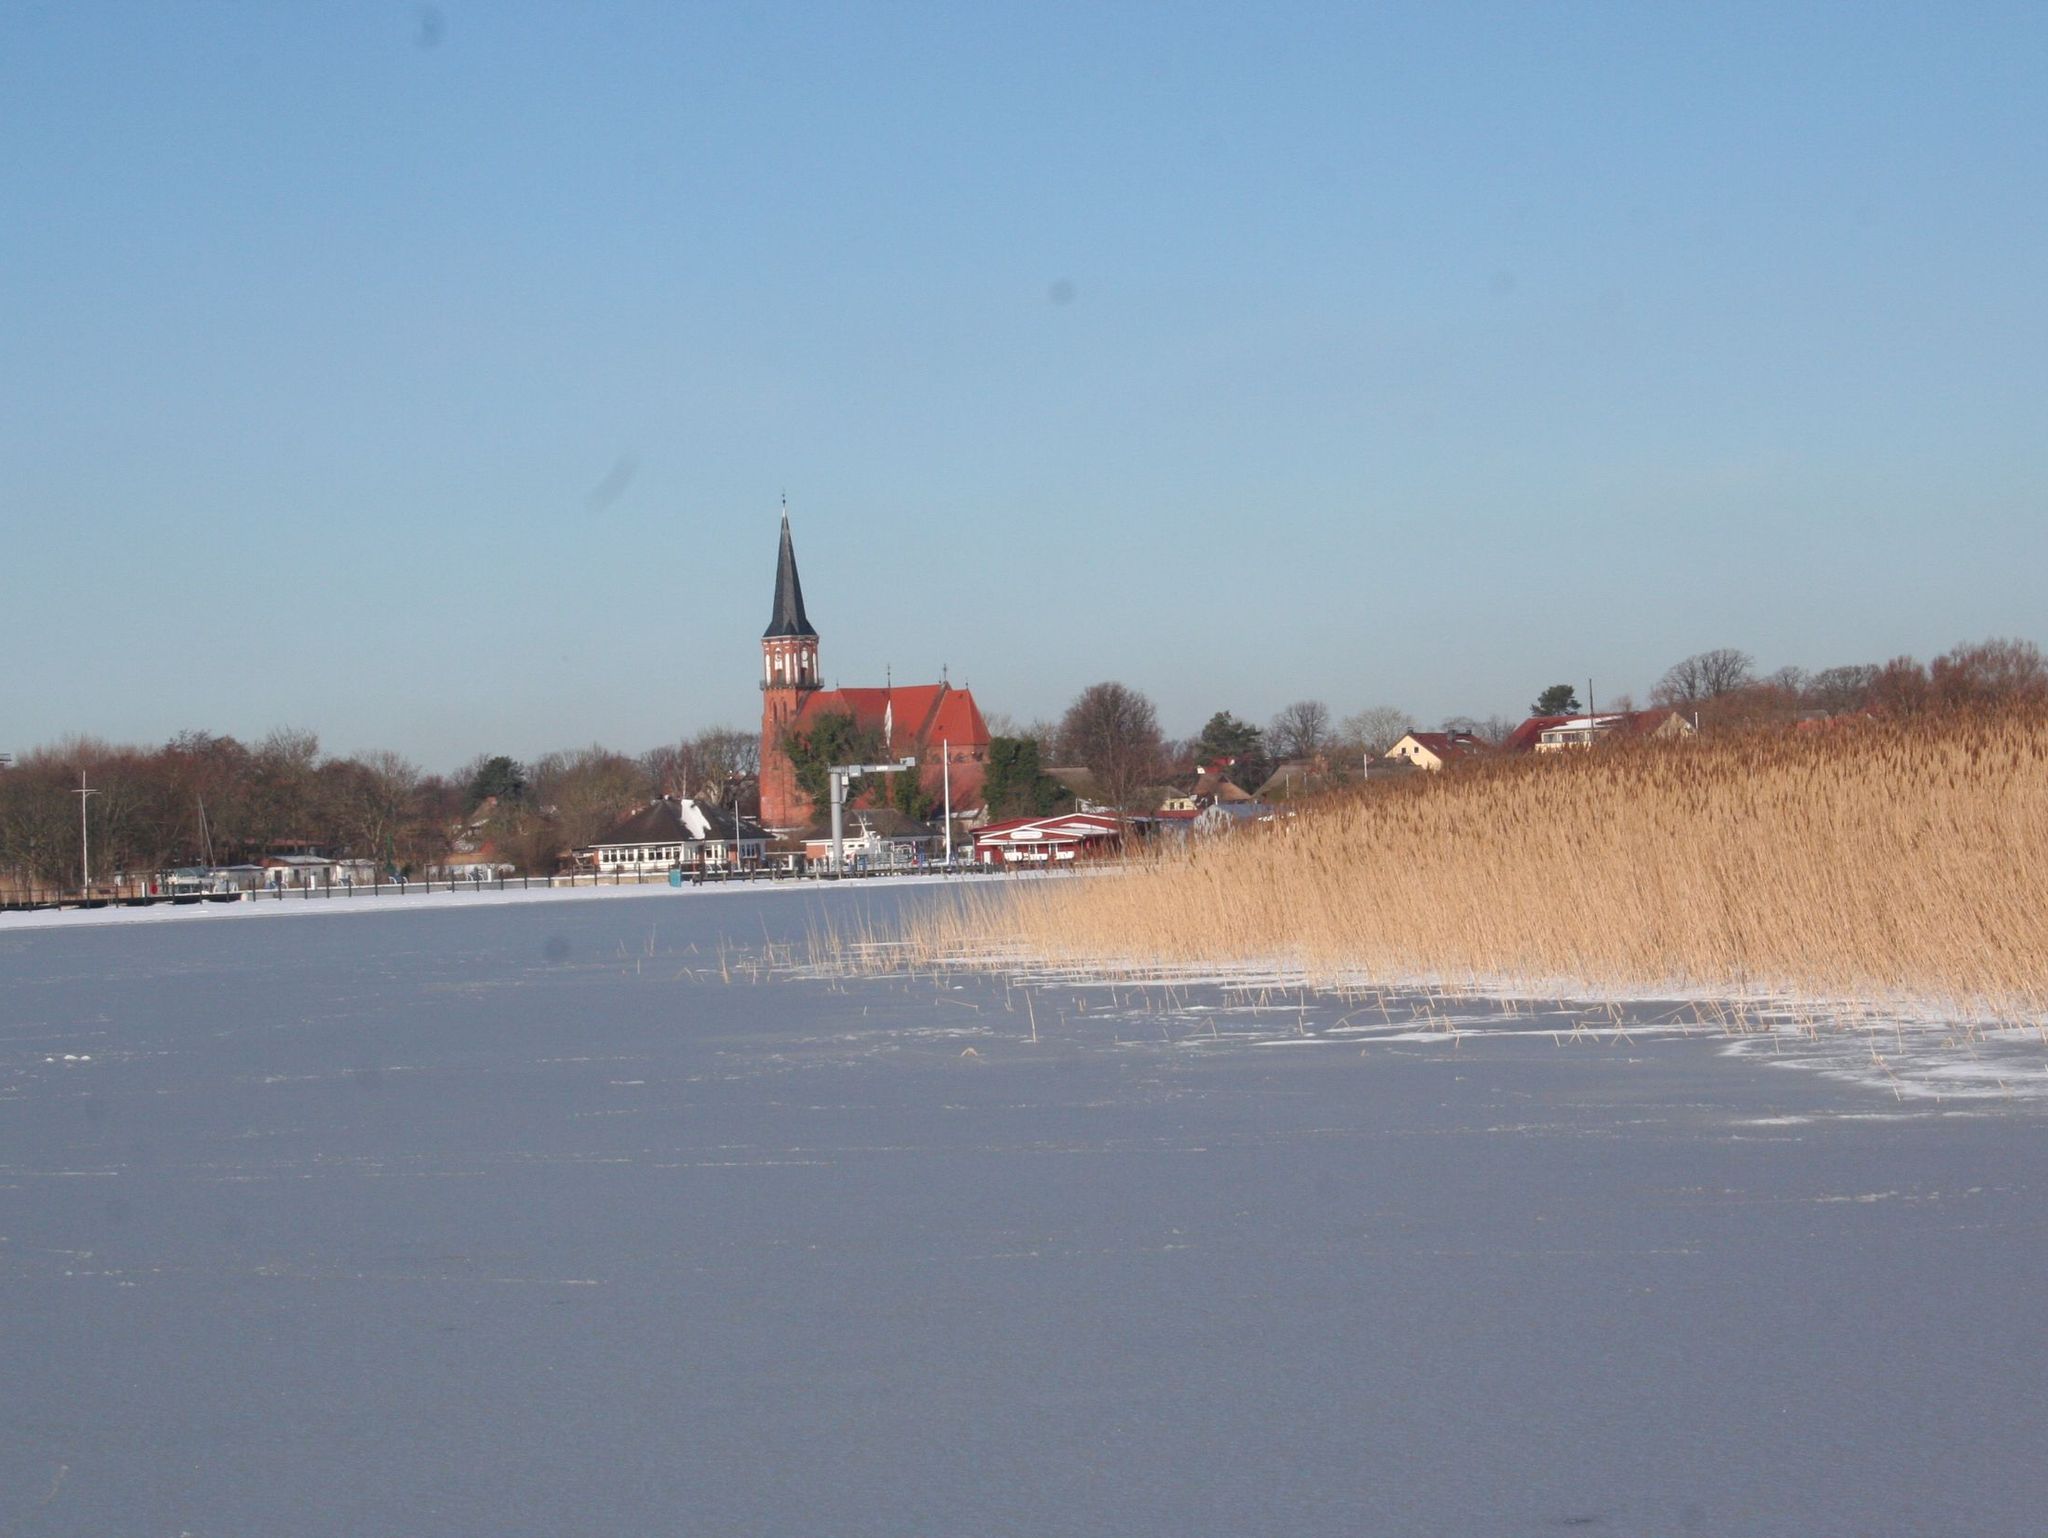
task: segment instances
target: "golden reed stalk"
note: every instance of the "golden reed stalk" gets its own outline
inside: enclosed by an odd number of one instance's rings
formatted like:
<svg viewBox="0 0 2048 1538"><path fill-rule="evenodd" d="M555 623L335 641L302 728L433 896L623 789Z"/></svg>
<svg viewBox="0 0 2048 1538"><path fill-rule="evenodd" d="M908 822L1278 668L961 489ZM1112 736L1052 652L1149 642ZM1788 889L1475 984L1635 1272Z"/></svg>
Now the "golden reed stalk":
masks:
<svg viewBox="0 0 2048 1538"><path fill-rule="evenodd" d="M1842 1001L1911 1002L2011 1020L2048 1012L2048 721L2033 715L1946 715L1899 722L1864 721L1832 730L1623 745L1484 764L1334 797L1281 824L1153 855L1113 874L974 889L911 920L910 951L932 961L1004 953L1055 962L1174 967L1281 961L1318 978L1650 993L1662 988Z"/></svg>

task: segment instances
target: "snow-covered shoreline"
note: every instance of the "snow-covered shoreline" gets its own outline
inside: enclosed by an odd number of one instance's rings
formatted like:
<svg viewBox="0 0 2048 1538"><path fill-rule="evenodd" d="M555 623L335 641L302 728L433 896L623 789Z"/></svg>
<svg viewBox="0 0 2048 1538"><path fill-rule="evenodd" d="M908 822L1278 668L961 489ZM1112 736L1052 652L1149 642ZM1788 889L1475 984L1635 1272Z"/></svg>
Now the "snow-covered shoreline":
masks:
<svg viewBox="0 0 2048 1538"><path fill-rule="evenodd" d="M823 895L910 888L936 890L992 880L1034 879L1028 876L904 876L865 877L841 883L815 880L752 881L671 887L665 883L445 890L346 896L258 895L239 902L159 903L147 906L51 909L0 913L0 936L93 926L123 926L169 922L217 922L263 917L444 912L521 904L638 898L694 901L742 895Z"/></svg>

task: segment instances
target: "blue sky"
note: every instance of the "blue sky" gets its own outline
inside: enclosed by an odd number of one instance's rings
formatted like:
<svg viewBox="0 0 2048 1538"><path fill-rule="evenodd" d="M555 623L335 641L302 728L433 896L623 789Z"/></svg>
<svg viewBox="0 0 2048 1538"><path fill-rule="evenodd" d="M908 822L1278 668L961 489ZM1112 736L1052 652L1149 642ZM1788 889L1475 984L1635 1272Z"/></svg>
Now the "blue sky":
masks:
<svg viewBox="0 0 2048 1538"><path fill-rule="evenodd" d="M0 5L0 615L0 750L83 730L124 741L307 725L334 751L394 747L433 767L598 740L629 751L759 713L754 681L785 489L828 679L964 679L990 711L1055 716L1085 684L1114 677L1151 694L1173 734L1224 708L1260 720L1291 700L1511 715L1560 678L1643 694L1672 660L1720 644L1815 668L2009 633L2047 641L2048 10L2035 6L1288 6L93 5Z"/></svg>

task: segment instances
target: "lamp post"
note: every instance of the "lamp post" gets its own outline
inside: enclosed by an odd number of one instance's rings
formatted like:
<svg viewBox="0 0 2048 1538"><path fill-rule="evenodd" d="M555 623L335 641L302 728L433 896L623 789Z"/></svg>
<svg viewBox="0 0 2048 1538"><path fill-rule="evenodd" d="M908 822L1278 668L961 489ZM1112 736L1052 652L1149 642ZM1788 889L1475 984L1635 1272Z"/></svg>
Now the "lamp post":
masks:
<svg viewBox="0 0 2048 1538"><path fill-rule="evenodd" d="M89 855L89 836L87 818L88 798L99 791L87 787L86 772L82 768L80 776L80 787L72 792L80 797L81 859L81 891L82 901L90 901Z"/></svg>

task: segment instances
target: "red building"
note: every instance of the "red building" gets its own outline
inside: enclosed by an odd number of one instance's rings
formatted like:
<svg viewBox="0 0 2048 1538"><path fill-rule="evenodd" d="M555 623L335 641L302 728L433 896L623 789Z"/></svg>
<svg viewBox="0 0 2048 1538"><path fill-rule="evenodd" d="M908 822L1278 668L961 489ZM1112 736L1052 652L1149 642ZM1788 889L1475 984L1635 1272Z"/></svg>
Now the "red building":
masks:
<svg viewBox="0 0 2048 1538"><path fill-rule="evenodd" d="M1114 816L1091 813L1068 813L1036 818L1021 818L988 825L974 832L974 859L980 864L1052 866L1120 851L1123 841L1123 828Z"/></svg>
<svg viewBox="0 0 2048 1538"><path fill-rule="evenodd" d="M875 688L823 688L819 665L819 637L806 616L786 510L783 516L771 622L763 637L763 708L760 756L761 822L780 833L803 829L814 819L811 798L800 788L785 743L788 736L827 716L850 716L859 729L877 734L885 744L885 758L917 757L922 788L935 799L943 793L949 758L951 799L956 810L979 805L990 732L970 692L945 683Z"/></svg>

